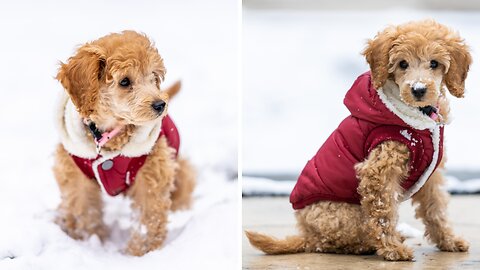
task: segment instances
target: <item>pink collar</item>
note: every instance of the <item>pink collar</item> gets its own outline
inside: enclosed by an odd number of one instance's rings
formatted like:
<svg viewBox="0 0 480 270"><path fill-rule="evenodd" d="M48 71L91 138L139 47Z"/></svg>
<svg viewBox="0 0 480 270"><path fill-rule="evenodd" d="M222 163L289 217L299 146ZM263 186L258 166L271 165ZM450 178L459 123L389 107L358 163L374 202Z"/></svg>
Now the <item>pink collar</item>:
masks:
<svg viewBox="0 0 480 270"><path fill-rule="evenodd" d="M101 148L110 140L120 132L123 128L123 126L117 126L112 130L108 132L103 132L103 133L97 128L95 123L93 121L85 119L84 122L89 128L89 129L94 137L95 142L98 154L99 153L100 153Z"/></svg>
<svg viewBox="0 0 480 270"><path fill-rule="evenodd" d="M102 133L102 137L98 140L96 139L95 141L98 149L102 147L111 139L115 136L122 130L123 126L118 126L109 132L106 132Z"/></svg>

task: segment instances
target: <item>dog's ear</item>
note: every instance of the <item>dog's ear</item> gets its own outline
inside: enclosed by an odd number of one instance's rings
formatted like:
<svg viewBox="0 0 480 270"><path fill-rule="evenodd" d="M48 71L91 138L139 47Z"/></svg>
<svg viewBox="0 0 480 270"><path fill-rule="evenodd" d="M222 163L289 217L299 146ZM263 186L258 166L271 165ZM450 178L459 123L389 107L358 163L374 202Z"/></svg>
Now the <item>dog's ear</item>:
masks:
<svg viewBox="0 0 480 270"><path fill-rule="evenodd" d="M398 35L395 27L391 26L383 31L378 33L374 39L368 40L367 46L362 53L365 57L370 67L373 86L377 89L384 85L388 77L389 62L390 60L389 53L393 45L394 40L396 39Z"/></svg>
<svg viewBox="0 0 480 270"><path fill-rule="evenodd" d="M106 63L106 57L103 51L100 47L91 44L87 44L79 48L76 54L68 59L67 63L61 63L56 79L59 80L65 89L82 117L87 117L93 112L97 101L100 81L104 76L104 71Z"/></svg>
<svg viewBox="0 0 480 270"><path fill-rule="evenodd" d="M445 73L444 81L450 93L454 96L459 97L463 97L464 93L465 82L472 60L469 50L468 46L464 44L463 40L459 36L446 41L445 46L449 52L450 58L450 65L446 74Z"/></svg>

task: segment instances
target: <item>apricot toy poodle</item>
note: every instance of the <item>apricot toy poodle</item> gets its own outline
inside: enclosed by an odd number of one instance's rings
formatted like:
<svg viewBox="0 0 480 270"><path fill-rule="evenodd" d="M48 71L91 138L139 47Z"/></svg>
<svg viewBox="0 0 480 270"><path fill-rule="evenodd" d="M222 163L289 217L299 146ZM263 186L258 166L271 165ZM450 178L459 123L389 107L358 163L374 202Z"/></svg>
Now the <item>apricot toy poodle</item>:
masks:
<svg viewBox="0 0 480 270"><path fill-rule="evenodd" d="M388 27L369 42L363 53L371 70L358 77L344 99L344 103L351 113L330 136L317 153L305 166L290 197L295 213L300 234L281 240L255 232L246 232L251 244L268 254L312 252L355 254L377 254L388 261L413 260L413 250L403 243L404 237L396 230L399 203L411 198L416 208L416 217L422 219L425 226L425 237L442 251L465 252L470 247L467 242L453 233L446 214L448 195L442 188L444 180L442 169L444 165L443 128L449 121L449 106L446 97L447 89L454 97L464 97L464 84L471 61L469 50L460 36L449 28L432 20L426 20Z"/></svg>
<svg viewBox="0 0 480 270"><path fill-rule="evenodd" d="M96 233L102 241L110 235L102 219L102 191L112 196L122 194L130 198L135 224L125 251L131 255L140 256L161 246L167 235L166 225L169 211L190 207L191 195L195 185L194 171L190 164L179 155L179 135L175 125L167 113L168 101L180 88L180 82L163 91L159 88L166 71L162 58L153 44L145 35L130 31L108 35L79 47L74 56L60 66L57 77L65 90L58 108L57 119L61 141L56 150L54 172L61 194L56 223L73 239L85 239Z"/></svg>

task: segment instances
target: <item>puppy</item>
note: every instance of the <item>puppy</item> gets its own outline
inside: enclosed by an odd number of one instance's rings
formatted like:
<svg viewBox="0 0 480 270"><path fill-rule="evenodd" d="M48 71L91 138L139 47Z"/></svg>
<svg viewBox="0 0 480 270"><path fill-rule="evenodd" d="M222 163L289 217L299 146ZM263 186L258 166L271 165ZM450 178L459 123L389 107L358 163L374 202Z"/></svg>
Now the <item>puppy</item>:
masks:
<svg viewBox="0 0 480 270"><path fill-rule="evenodd" d="M74 56L60 66L57 78L65 89L59 106L57 118L61 142L57 147L53 169L61 194L61 201L56 222L73 239L85 239L94 234L103 240L108 236L108 231L102 219L102 190L112 196L122 194L131 198L135 224L126 251L132 255L140 256L161 246L167 234L168 211L190 207L195 182L194 171L190 164L178 155L180 141L177 129L167 113L168 99L180 90L180 82L162 92L160 86L166 72L163 61L157 50L146 36L132 31L125 31L108 35L79 47Z"/></svg>
<svg viewBox="0 0 480 270"><path fill-rule="evenodd" d="M463 252L468 250L469 243L454 235L447 219L446 213L448 194L440 188L444 181L441 170L444 166L443 149L443 130L448 121L449 108L446 98L446 88L454 97L463 97L465 81L471 60L468 48L457 34L446 27L431 20L429 20L388 27L369 42L363 53L370 67L370 71L360 76L345 96L344 103L351 113L332 134L303 170L290 197L296 216L300 235L280 240L253 232L246 232L251 244L268 254L277 254L303 252L316 252L358 254L376 253L387 261L413 260L413 251L403 243L404 239L396 229L399 203L411 198L416 207L416 217L422 219L426 229L425 236L442 251Z"/></svg>

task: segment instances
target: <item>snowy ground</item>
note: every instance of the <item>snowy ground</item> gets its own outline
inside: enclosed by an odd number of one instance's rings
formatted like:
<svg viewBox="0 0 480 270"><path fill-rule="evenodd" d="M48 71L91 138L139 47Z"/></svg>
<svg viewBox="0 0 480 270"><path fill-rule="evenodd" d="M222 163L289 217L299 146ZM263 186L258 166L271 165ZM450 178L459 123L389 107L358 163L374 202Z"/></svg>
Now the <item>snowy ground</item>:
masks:
<svg viewBox="0 0 480 270"><path fill-rule="evenodd" d="M477 155L480 150L480 145L476 143L480 129L478 122L478 103L480 99L480 92L477 88L480 84L479 50L480 38L480 15L479 11L459 12L450 12L398 9L367 11L328 11L314 10L294 11L244 10L243 16L243 175L298 175L307 161L311 158L329 135L349 113L343 105L344 95L358 75L369 69L361 53L368 38L373 38L377 32L389 24L396 24L418 19L433 18L459 31L471 48L474 61L466 83L467 94L464 99L450 98L454 118L452 124L445 129L446 143L448 158L447 169L462 171L480 171L480 163Z"/></svg>
<svg viewBox="0 0 480 270"><path fill-rule="evenodd" d="M238 264L238 197L236 176L237 166L237 2L232 0L182 1L178 3L174 1L90 1L74 2L33 0L2 3L0 9L0 31L2 35L0 46L0 72L3 76L0 92L0 121L2 125L0 133L0 206L0 269L194 269L231 269ZM184 88L181 93L172 101L169 112L179 127L182 138L181 153L190 158L197 168L199 175L193 210L175 213L170 216L169 235L164 247L141 258L134 258L118 253L126 241L130 223L127 202L119 198L107 198L105 221L112 227L112 238L102 246L96 237L84 242L71 240L51 221L60 196L51 171L53 150L58 139L53 123L54 102L61 87L54 79L59 60L65 61L79 44L125 28L146 32L155 42L168 68L166 86L181 78Z"/></svg>

